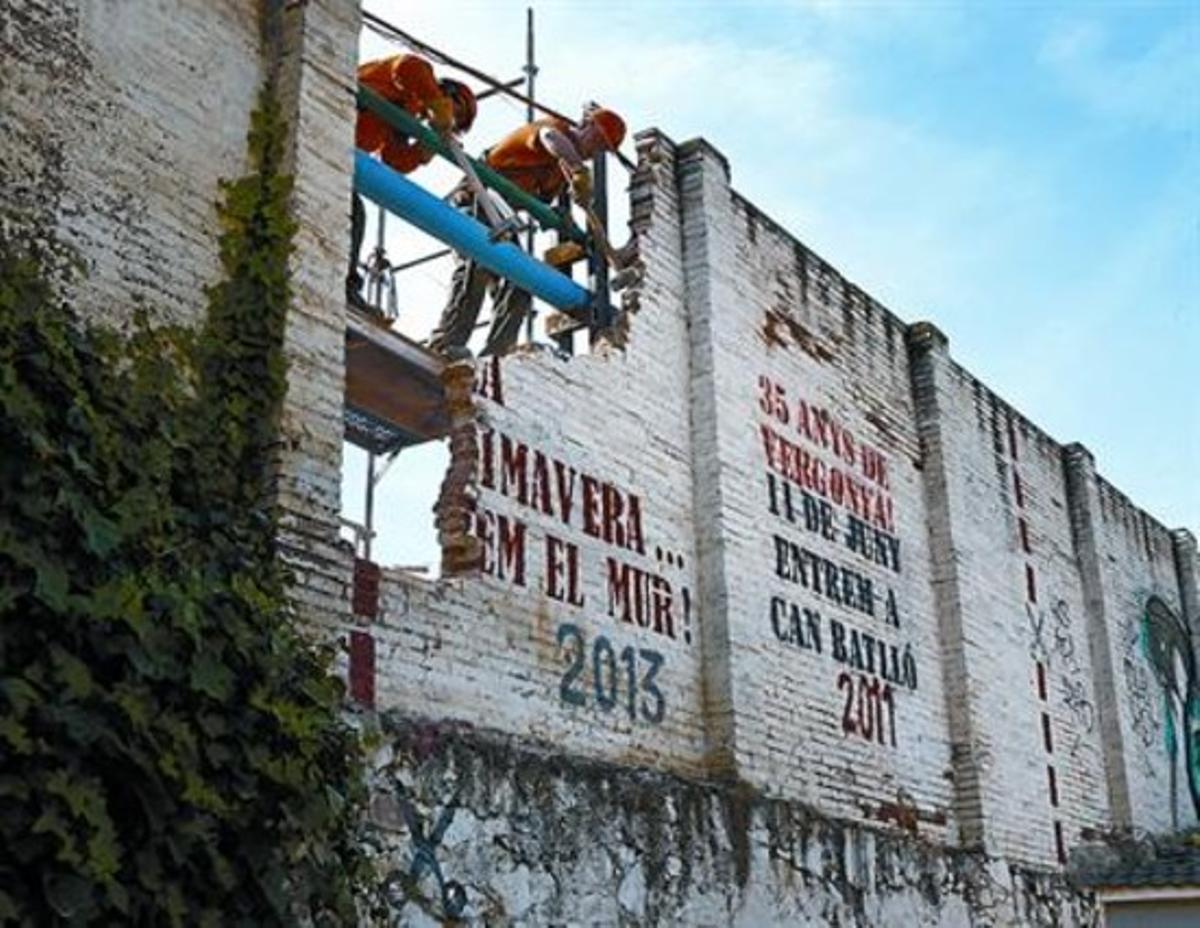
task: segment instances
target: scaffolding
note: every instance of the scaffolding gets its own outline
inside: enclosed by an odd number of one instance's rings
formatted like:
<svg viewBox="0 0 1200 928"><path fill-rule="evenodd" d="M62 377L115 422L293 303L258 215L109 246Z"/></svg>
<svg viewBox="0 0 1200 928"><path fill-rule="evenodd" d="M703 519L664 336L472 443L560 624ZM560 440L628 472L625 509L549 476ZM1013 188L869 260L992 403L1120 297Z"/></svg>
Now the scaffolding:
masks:
<svg viewBox="0 0 1200 928"><path fill-rule="evenodd" d="M365 526L351 525L367 558L374 535L373 492L384 471L403 449L445 437L450 429L441 377L446 360L422 344L390 328L397 312L396 275L458 250L559 310L547 330L559 350L570 353L574 333L587 330L593 340L617 321L610 302L609 271L603 247L573 221L568 200L553 206L535 198L479 160L467 158L408 112L360 85L355 90L357 105L460 169L471 168L481 184L510 208L528 215L523 248L514 240L498 241L489 228L365 153L355 152L354 191L380 206L375 247L364 265L367 297L375 313L348 307L345 343L346 380L345 409L345 440L367 451ZM526 11L526 53L522 78L502 82L423 42L377 16L364 12L364 24L386 38L398 41L438 63L469 75L488 86L476 98L505 94L526 104L526 120L532 122L537 112L576 122L536 101L533 10ZM389 213L439 239L448 247L396 264L389 262L384 245L385 222ZM558 245L574 241L587 259L588 287L572 279L571 266L551 266L534 255L535 230L555 232ZM593 212L601 223L607 224L607 163L603 152L593 160ZM526 326L526 340L533 340L532 312ZM387 458L387 466L376 468L380 456Z"/></svg>

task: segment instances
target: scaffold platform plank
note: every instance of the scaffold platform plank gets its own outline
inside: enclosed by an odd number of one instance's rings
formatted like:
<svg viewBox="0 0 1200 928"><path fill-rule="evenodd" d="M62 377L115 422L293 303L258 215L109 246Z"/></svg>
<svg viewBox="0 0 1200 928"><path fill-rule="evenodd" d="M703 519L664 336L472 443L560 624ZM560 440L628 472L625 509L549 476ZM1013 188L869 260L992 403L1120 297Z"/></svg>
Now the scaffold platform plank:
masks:
<svg viewBox="0 0 1200 928"><path fill-rule="evenodd" d="M440 378L443 360L418 343L377 323L365 314L348 310L345 345L346 386L345 391L345 437L349 441L378 455L443 437L449 428L444 391Z"/></svg>

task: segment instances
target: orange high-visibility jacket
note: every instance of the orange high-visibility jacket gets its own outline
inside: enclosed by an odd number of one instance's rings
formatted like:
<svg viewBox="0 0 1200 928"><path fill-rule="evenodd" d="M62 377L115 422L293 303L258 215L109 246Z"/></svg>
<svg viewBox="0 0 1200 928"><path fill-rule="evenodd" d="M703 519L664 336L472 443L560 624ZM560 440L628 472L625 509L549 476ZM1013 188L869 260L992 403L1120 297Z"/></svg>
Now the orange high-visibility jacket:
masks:
<svg viewBox="0 0 1200 928"><path fill-rule="evenodd" d="M428 61L413 54L402 54L366 63L358 68L357 76L360 83L392 103L419 117L423 117L431 101L443 95ZM432 160L434 153L411 138L399 133L371 112L359 111L356 127L356 147L371 154L378 153L386 164L402 173L408 173Z"/></svg>
<svg viewBox="0 0 1200 928"><path fill-rule="evenodd" d="M571 125L563 120L550 117L533 121L515 130L492 147L486 154L486 163L527 192L547 202L552 202L564 188L566 181L559 164L559 159L546 149L540 138L540 129L553 128L568 135Z"/></svg>

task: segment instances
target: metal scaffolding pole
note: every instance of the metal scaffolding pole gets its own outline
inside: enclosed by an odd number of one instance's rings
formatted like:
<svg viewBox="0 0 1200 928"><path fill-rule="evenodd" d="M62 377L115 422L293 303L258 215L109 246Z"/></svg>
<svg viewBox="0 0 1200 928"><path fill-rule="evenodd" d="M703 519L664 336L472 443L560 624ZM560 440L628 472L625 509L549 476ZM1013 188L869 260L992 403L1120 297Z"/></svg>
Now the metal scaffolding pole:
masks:
<svg viewBox="0 0 1200 928"><path fill-rule="evenodd" d="M526 115L527 123L532 123L534 119L535 93L535 79L537 72L535 60L534 27L534 12L532 7L527 7L526 28L526 61L524 72L526 76L526 94L527 100ZM531 306L526 318L526 341L533 342L536 310ZM531 226L526 237L526 251L533 256L535 249L535 231Z"/></svg>
<svg viewBox="0 0 1200 928"><path fill-rule="evenodd" d="M371 561L372 542L374 534L374 518L375 476L375 454L372 450L368 454L365 491L363 553L364 560Z"/></svg>

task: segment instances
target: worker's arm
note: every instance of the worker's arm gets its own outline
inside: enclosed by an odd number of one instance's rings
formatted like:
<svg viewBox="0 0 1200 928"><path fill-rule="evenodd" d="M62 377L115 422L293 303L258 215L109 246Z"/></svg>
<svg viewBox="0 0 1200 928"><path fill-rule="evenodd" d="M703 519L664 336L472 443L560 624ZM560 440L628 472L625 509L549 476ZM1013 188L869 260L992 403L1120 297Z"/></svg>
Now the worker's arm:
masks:
<svg viewBox="0 0 1200 928"><path fill-rule="evenodd" d="M568 136L554 127L547 126L540 129L539 138L546 150L560 161L572 172L584 167L584 162L578 151Z"/></svg>
<svg viewBox="0 0 1200 928"><path fill-rule="evenodd" d="M434 153L415 140L393 131L383 146L381 152L383 162L398 172L404 174L408 174L432 160Z"/></svg>
<svg viewBox="0 0 1200 928"><path fill-rule="evenodd" d="M539 132L539 138L542 144L550 154L557 158L561 167L570 180L574 201L582 207L590 204L592 190L590 173L577 149L569 137L561 131L552 127L543 127Z"/></svg>

